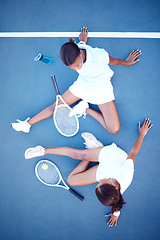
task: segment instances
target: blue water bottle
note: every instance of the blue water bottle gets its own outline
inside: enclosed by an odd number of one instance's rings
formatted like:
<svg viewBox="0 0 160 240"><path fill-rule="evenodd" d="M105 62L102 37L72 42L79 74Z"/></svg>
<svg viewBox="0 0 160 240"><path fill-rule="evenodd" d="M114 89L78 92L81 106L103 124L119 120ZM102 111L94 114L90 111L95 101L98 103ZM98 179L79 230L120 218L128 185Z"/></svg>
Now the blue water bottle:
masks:
<svg viewBox="0 0 160 240"><path fill-rule="evenodd" d="M41 54L38 54L34 59L34 61L39 61L43 62L47 64L51 64L52 63L52 59L48 57Z"/></svg>

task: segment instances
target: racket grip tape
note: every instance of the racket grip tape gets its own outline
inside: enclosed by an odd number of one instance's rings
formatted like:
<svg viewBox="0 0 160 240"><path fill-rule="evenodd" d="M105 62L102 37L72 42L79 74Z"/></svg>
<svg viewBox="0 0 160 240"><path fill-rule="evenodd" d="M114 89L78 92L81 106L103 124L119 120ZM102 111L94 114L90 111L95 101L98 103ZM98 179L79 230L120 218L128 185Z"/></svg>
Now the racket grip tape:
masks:
<svg viewBox="0 0 160 240"><path fill-rule="evenodd" d="M83 201L84 197L83 197L73 190L74 189L69 188L69 192L76 196L78 198L82 201Z"/></svg>
<svg viewBox="0 0 160 240"><path fill-rule="evenodd" d="M61 95L60 94L56 80L54 75L51 76L51 77L53 84L55 88L55 90L57 94L57 95Z"/></svg>

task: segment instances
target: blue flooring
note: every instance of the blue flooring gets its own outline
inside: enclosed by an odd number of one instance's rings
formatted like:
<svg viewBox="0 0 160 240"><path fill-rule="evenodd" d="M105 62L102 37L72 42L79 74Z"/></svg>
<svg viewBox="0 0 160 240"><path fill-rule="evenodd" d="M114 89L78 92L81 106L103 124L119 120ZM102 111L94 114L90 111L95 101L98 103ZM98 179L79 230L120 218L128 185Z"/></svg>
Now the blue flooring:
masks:
<svg viewBox="0 0 160 240"><path fill-rule="evenodd" d="M67 38L0 38L0 53L1 79L0 98L1 114L0 121L1 157L0 180L1 184L0 217L0 240L48 240L52 239L59 240L70 239L93 240L109 238L113 240L118 239L131 240L136 239L141 240L158 239L160 233L159 226L160 200L159 186L160 182L160 165L159 161L160 153L159 143L160 127L159 123L160 113L159 95L160 89L159 74L160 76L159 61L160 39L114 39L88 38L88 44L94 47L101 47L107 50L111 56L125 59L133 49L141 49L142 53L139 63L133 66L111 66L115 73L112 79L116 98L115 103L120 118L121 128L118 134L113 135L104 130L95 120L88 116L80 119L80 129L77 135L69 139L60 135L55 128L51 118L36 124L29 134L14 131L9 124L17 119L25 120L28 116L32 117L55 100L55 94L50 76L55 73L61 93L65 91L77 77L77 73L64 66L59 57L59 51L62 44L68 40ZM34 168L36 164L42 157L29 160L24 160L24 152L29 147L33 147L39 144L45 147L52 147L67 146L81 149L84 147L81 134L84 130L92 133L106 145L114 142L129 153L138 135L138 120L142 123L145 117L151 118L154 126L144 140L142 147L136 159L134 179L130 187L124 194L124 198L127 203L123 209L117 227L109 228L105 216L111 210L100 204L95 195L94 191L96 184L73 188L86 198L83 203L63 189L47 187L41 184L34 175ZM78 32L82 26L87 26L90 31L153 31L158 32L160 28L160 1L107 1L50 1L13 1L7 0L0 3L0 31L69 31ZM74 167L78 164L79 161L60 156L47 155L45 158L55 162L60 169L65 180ZM32 60L39 52L52 58L54 63L48 65Z"/></svg>

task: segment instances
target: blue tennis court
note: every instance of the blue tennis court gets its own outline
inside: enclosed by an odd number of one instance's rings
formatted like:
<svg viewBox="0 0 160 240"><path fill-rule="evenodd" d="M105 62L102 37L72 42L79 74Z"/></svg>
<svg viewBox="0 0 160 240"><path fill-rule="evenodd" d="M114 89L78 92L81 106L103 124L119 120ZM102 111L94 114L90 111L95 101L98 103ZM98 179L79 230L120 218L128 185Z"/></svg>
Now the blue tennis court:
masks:
<svg viewBox="0 0 160 240"><path fill-rule="evenodd" d="M132 50L141 49L142 54L138 63L132 66L124 66L112 65L111 69L115 72L111 80L114 88L115 102L121 125L120 131L114 135L105 130L99 123L89 116L84 119L80 117L80 130L74 137L67 138L59 134L54 125L52 117L36 124L32 128L30 133L17 132L12 129L11 124L17 119L24 120L28 117L32 117L54 102L56 96L50 76L55 74L61 94L75 81L78 75L75 71L69 69L61 61L59 53L61 46L67 41L69 37L0 37L0 45L1 85L0 92L1 114L0 122L1 156L0 180L1 184L0 217L0 240L7 240L60 240L69 239L94 240L115 239L131 240L136 239L140 240L147 239L159 240L160 230L159 225L160 203L160 149L159 145L160 127L159 121L160 117L160 84L159 77L160 73L159 62L160 38L114 38L88 37L88 45L105 49L112 56L125 60ZM145 138L140 151L136 159L134 177L132 183L123 196L127 204L123 207L117 226L112 228L107 226L108 219L104 215L110 213L111 208L101 205L95 195L95 184L72 188L84 197L84 202L80 201L64 189L48 187L39 182L35 175L34 170L36 163L42 159L53 161L59 168L66 182L69 174L77 165L80 161L61 156L49 155L28 160L24 159L24 153L27 148L41 145L46 148L67 146L73 148L84 149L83 140L81 136L82 132L92 132L105 146L114 142L128 153L129 153L138 135L138 122L142 122L148 116L152 121L153 127ZM128 32L160 32L160 4L159 0L111 1L97 0L79 1L50 0L18 1L5 0L0 2L0 33L7 32L80 32L80 28L87 25L89 32ZM54 60L51 65L33 61L38 52L50 57ZM98 110L97 106L91 104L92 108Z"/></svg>

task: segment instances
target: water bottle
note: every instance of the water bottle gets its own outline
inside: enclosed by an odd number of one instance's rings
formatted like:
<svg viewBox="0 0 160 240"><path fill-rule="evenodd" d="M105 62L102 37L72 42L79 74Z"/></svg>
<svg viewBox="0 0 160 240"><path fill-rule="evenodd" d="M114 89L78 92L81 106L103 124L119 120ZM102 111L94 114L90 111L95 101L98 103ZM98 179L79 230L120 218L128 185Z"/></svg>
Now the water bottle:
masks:
<svg viewBox="0 0 160 240"><path fill-rule="evenodd" d="M52 59L48 57L41 54L38 54L34 59L34 61L41 61L47 64L51 64L52 63Z"/></svg>

